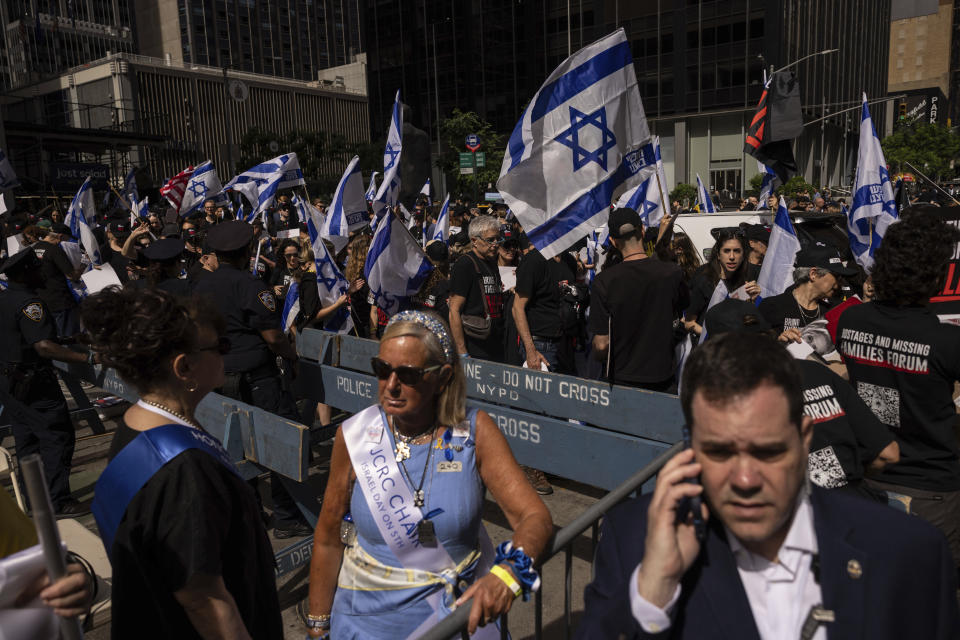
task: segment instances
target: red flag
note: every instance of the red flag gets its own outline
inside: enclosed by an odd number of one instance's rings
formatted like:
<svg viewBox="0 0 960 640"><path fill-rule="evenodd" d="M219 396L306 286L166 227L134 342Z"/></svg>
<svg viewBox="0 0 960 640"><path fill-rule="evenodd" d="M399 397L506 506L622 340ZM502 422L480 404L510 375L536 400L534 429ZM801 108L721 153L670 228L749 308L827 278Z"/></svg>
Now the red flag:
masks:
<svg viewBox="0 0 960 640"><path fill-rule="evenodd" d="M160 189L160 193L172 206L179 213L181 203L186 187L194 172L194 167L190 166L169 180Z"/></svg>

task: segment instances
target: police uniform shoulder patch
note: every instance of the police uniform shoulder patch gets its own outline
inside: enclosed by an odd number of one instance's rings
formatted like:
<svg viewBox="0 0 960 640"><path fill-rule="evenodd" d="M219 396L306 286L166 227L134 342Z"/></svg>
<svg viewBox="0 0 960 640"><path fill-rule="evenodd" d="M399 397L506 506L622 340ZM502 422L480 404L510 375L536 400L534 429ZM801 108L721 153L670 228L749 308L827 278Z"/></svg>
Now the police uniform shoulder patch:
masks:
<svg viewBox="0 0 960 640"><path fill-rule="evenodd" d="M41 322L44 317L44 312L42 304L34 302L27 305L22 309L23 314L29 319L35 322Z"/></svg>
<svg viewBox="0 0 960 640"><path fill-rule="evenodd" d="M274 296L272 292L268 291L263 291L258 294L258 297L261 302L269 311L274 312L276 309L276 301Z"/></svg>

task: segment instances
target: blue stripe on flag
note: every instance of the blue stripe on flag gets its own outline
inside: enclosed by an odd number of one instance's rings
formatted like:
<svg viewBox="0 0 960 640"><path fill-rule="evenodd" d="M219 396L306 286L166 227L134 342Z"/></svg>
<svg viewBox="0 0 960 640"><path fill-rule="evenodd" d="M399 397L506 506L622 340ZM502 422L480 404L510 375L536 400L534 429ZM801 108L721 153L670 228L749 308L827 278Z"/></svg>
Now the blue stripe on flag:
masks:
<svg viewBox="0 0 960 640"><path fill-rule="evenodd" d="M531 122L535 122L557 107L565 103L578 94L594 85L603 79L633 62L628 43L624 41L599 53L579 66L569 71L539 92L531 114Z"/></svg>

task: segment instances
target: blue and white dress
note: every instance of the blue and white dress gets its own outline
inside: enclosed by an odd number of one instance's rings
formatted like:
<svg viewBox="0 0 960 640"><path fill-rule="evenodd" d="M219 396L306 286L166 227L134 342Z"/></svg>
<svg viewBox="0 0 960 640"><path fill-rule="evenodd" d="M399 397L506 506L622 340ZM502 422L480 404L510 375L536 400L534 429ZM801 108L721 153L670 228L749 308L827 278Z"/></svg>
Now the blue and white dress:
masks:
<svg viewBox="0 0 960 640"><path fill-rule="evenodd" d="M410 457L404 462L414 484L419 482L432 447L433 457L423 483L425 498L424 514L442 508L442 513L431 517L437 538L457 567L441 574L404 568L383 538L358 482L352 492L350 511L356 527L356 543L345 548L331 615L331 637L340 640L363 639L399 639L408 637L433 615L434 611L427 599L436 593L441 595L441 617L448 615L453 602L479 575L483 575L490 567L480 567L480 554L482 521L481 514L485 490L477 468L475 440L477 410L469 410L466 420L454 430L452 440L445 444L442 437L444 429L438 430L438 438L421 445L410 445ZM385 429L391 451L396 447L391 430ZM454 460L448 461L444 450L451 450Z"/></svg>

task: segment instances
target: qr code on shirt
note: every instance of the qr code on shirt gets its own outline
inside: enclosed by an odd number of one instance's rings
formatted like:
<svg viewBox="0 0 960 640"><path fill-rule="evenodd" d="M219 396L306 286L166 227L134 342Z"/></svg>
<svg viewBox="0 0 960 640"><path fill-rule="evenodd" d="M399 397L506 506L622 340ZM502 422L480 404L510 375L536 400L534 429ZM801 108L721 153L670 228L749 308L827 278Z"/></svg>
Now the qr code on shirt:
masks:
<svg viewBox="0 0 960 640"><path fill-rule="evenodd" d="M857 382L857 388L858 394L880 421L891 427L900 427L900 396L897 389L861 382Z"/></svg>
<svg viewBox="0 0 960 640"><path fill-rule="evenodd" d="M848 483L845 473L832 447L828 446L818 450L810 452L808 459L808 474L810 481L820 487L830 489L843 487Z"/></svg>

